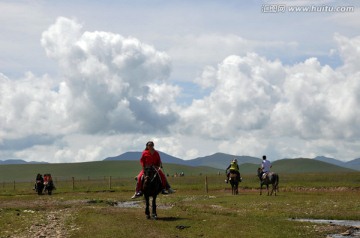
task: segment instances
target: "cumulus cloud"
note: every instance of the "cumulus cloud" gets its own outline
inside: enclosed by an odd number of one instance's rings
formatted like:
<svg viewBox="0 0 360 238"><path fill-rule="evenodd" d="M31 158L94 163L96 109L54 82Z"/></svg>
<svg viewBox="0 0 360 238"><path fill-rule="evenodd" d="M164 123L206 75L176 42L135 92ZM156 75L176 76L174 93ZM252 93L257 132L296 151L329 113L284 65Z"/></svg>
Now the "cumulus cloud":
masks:
<svg viewBox="0 0 360 238"><path fill-rule="evenodd" d="M204 81L210 81L213 85L213 89L210 95L204 99L195 100L191 106L185 109L182 118L183 122L186 126L185 130L189 132L198 133L206 136L224 138L231 138L238 133L239 130L256 130L261 129L268 123L270 115L276 102L281 98L282 89L281 82L284 78L285 73L285 69L279 61L269 61L264 58L254 53L250 53L243 57L234 55L228 57L221 63L217 66L217 70L205 75Z"/></svg>
<svg viewBox="0 0 360 238"><path fill-rule="evenodd" d="M164 87L164 81L169 77L170 69L170 60L166 53L157 51L151 46L141 42L135 38L126 38L120 35L107 32L84 32L81 25L75 21L61 17L43 34L41 42L49 57L57 60L65 79L61 86L59 93L64 95L66 99L65 105L69 117L80 130L87 133L105 132L111 130L121 132L147 132L151 129L166 130L167 126L175 122L177 118L172 109L163 104L161 108L152 103L153 91L161 91ZM167 93L163 95L169 103L178 92L177 87L166 85Z"/></svg>
<svg viewBox="0 0 360 238"><path fill-rule="evenodd" d="M177 101L182 92L182 88L169 82L172 66L171 60L167 53L159 51L138 39L109 32L95 31L85 31L83 25L74 20L61 17L42 34L41 43L48 57L58 63L59 76L37 76L30 72L18 79L11 79L0 73L0 158L9 157L57 162L98 160L132 150L142 150L146 141L154 139L157 149L182 158L192 158L218 152L257 156L268 153L277 158L324 155L340 158L352 159L356 157L360 134L360 112L358 107L360 99L359 37L350 38L336 33L334 39L338 46L335 51L341 58L344 64L337 68L322 64L317 58L312 57L291 65L275 59L261 55L254 50L226 55L218 64L204 65L204 70L192 81L207 90L208 94L185 105ZM230 38L245 45L256 44L235 36ZM214 45L209 38L203 46ZM228 42L232 50L237 47Z"/></svg>
<svg viewBox="0 0 360 238"><path fill-rule="evenodd" d="M341 150L331 153L329 147L336 146L336 142L351 143L359 139L359 110L357 106L360 102L359 91L360 82L359 54L359 37L349 38L336 34L335 39L339 45L339 53L344 63L342 67L334 69L327 65L323 65L315 58L310 58L302 62L292 65L284 65L278 60L269 60L254 53L249 53L244 56L233 55L228 57L215 67L206 67L203 74L196 80L202 87L211 87L213 91L205 98L193 101L192 105L183 109L182 124L186 126L180 129L185 133L199 134L205 137L220 139L220 148L224 148L228 151L247 151L251 152L273 150L272 154L295 156L302 154L326 153L333 154L346 154L350 151ZM235 144L239 149L231 149ZM357 154L352 148L352 153Z"/></svg>
<svg viewBox="0 0 360 238"><path fill-rule="evenodd" d="M126 38L120 35L107 32L88 32L83 30L83 26L76 21L61 17L43 33L41 41L47 55L58 63L60 75L59 79L53 79L48 76L38 77L29 72L22 78L15 80L0 74L0 101L1 141L3 149L12 149L18 141L27 141L19 144L40 145L35 140L29 139L35 136L63 136L74 133L94 134L99 133L142 133L157 132L166 133L169 126L177 121L177 115L172 108L176 95L180 92L180 88L166 83L171 69L170 59L166 53L158 51L152 46L144 43L133 37Z"/></svg>

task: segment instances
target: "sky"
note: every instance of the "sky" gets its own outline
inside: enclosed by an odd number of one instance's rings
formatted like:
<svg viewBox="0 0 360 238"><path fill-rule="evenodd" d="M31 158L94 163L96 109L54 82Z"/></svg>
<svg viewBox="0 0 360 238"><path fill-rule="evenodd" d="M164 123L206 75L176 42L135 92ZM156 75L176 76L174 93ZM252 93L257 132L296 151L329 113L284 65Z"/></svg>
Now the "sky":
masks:
<svg viewBox="0 0 360 238"><path fill-rule="evenodd" d="M185 160L210 155L218 152L259 157L266 155L271 160L290 158L325 156L348 162L360 157L360 1L304 0L233 0L165 1L161 0L85 1L0 0L0 160L17 159L55 163L98 161L130 151L142 151L149 140L155 141L155 149Z"/></svg>

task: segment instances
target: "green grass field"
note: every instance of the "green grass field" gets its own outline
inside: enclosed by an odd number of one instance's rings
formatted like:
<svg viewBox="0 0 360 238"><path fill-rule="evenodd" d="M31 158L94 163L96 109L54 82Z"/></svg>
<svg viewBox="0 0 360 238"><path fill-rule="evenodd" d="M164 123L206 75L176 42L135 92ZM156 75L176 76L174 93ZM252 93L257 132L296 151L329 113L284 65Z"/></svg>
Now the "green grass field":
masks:
<svg viewBox="0 0 360 238"><path fill-rule="evenodd" d="M353 173L332 173L280 174L280 190L277 196L259 195L257 176L251 174L243 175L243 181L240 185L240 194L236 196L231 195L230 185L224 183L224 174L218 175L195 175L175 178L169 176L169 181L177 192L170 195L160 195L158 199L158 220L146 220L144 213L144 204L142 198L136 200L140 203L133 204L134 200L130 199L134 191L135 182L132 176L121 178L113 178L111 190L108 179L86 179L75 181L75 188L72 187L71 181L58 181L57 188L52 196L45 195L37 196L32 189L32 184L28 182L18 183L14 189L10 183L0 187L0 237L49 237L56 234L60 237L189 237L230 237L232 231L235 237L325 237L329 234L344 232L347 228L339 226L292 221L293 218L336 219L360 220L360 172ZM205 177L208 183L208 192L205 188ZM128 203L136 206L118 206Z"/></svg>
<svg viewBox="0 0 360 238"><path fill-rule="evenodd" d="M0 165L0 183L3 181L7 182L20 181L34 181L37 174L51 173L54 179L63 180L71 179L73 177L84 180L85 179L97 179L111 176L114 178L128 178L136 176L141 169L139 161L97 161L95 162L72 163L56 164L30 164L8 165ZM173 174L183 172L187 175L211 174L215 174L220 170L210 167L195 167L172 164L166 164L164 170L165 173Z"/></svg>

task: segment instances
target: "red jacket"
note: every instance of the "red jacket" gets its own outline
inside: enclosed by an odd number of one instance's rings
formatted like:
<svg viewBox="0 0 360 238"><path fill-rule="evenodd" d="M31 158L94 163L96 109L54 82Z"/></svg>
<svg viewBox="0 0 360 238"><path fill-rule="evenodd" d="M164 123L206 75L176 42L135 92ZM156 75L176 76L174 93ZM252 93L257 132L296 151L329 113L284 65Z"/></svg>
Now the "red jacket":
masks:
<svg viewBox="0 0 360 238"><path fill-rule="evenodd" d="M159 153L155 150L153 154L151 154L149 150L144 150L142 154L142 156L140 160L140 163L143 168L145 167L155 165L153 166L161 167L162 164Z"/></svg>

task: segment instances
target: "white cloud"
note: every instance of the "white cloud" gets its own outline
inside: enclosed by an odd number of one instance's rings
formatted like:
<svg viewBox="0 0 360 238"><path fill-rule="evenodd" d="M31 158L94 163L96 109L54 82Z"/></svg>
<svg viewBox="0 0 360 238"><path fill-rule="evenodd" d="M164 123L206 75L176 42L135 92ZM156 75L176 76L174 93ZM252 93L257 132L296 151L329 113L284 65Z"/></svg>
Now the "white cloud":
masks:
<svg viewBox="0 0 360 238"><path fill-rule="evenodd" d="M209 96L204 99L194 101L192 105L184 110L182 119L187 131L197 134L217 138L231 138L237 134L239 130L255 130L262 129L268 122L272 109L281 96L281 90L280 86L285 74L284 69L280 62L276 61L272 62L268 61L264 58L252 53L244 57L236 56L228 56L218 67L217 72L212 74L213 79L208 79L210 75L206 75L206 79L211 81L216 82L213 90Z"/></svg>
<svg viewBox="0 0 360 238"><path fill-rule="evenodd" d="M157 51L151 46L141 42L134 38L125 38L120 35L106 32L84 32L81 25L75 21L61 17L43 33L42 44L48 56L57 61L62 74L61 79L52 79L47 76L38 77L28 72L24 78L16 80L9 79L4 74L0 75L0 101L1 141L4 145L15 144L12 142L33 135L49 135L62 137L69 134L78 133L90 134L97 133L147 133L152 131L167 132L167 126L177 121L177 115L172 109L176 95L180 92L178 87L166 84L170 71L170 60L166 53ZM99 155L97 151L85 156L86 147L76 152L63 147L56 153L56 159L63 154L65 160L70 160L69 156L74 157L76 161L91 159ZM41 151L42 146L36 148L36 141L34 145L34 151ZM30 141L27 146L31 149L32 145Z"/></svg>
<svg viewBox="0 0 360 238"><path fill-rule="evenodd" d="M166 53L156 51L152 46L145 44L134 38L125 38L120 35L107 32L83 32L81 25L75 21L65 18L58 18L55 24L43 33L42 44L46 50L48 56L57 60L65 78L63 85L67 100L66 104L69 117L79 126L82 131L92 133L111 130L118 131L148 131L147 128L155 127L160 130L177 119L173 115L172 109L163 104L160 112L156 109L156 105L150 103L151 93L158 88L166 87L172 91L170 95L163 94L163 98L173 98L177 90L170 86L164 86L164 81L169 77L170 69L170 60ZM148 90L151 84L152 90Z"/></svg>
<svg viewBox="0 0 360 238"><path fill-rule="evenodd" d="M360 56L360 36L355 37L350 39L337 33L336 35L335 33L335 41L337 42L339 49L339 53L344 63L343 68L343 73L346 74L351 74L359 72L360 59L359 54Z"/></svg>
<svg viewBox="0 0 360 238"><path fill-rule="evenodd" d="M192 39L182 43L189 46L182 56L181 49L176 51L174 46L169 52L159 51L154 47L136 38L103 31L87 31L75 20L61 17L42 34L41 41L48 57L56 61L59 67L60 77L47 75L37 76L30 72L19 79L12 79L0 73L0 158L9 157L58 162L69 162L92 161L134 150L142 150L147 140L154 140L157 149L181 158L192 158L218 152L257 156L268 154L276 158L324 155L344 159L352 159L358 156L357 150L360 136L359 90L360 86L359 37L349 37L335 33L334 40L338 44L337 51L344 63L337 68L321 64L318 58L312 57L292 65L256 52L264 49L262 43L235 36ZM180 61L202 62L202 71L197 78L193 74L193 81L210 92L205 96L195 99L186 107L177 101L184 89L168 81L175 65L169 55ZM275 48L293 49L299 46L293 43L279 42ZM194 59L188 56L193 49L196 53Z"/></svg>
<svg viewBox="0 0 360 238"><path fill-rule="evenodd" d="M274 148L272 152L281 156L299 156L303 154L314 155L314 153L330 153L329 146L337 143L350 144L359 139L359 111L356 105L360 104L358 93L360 88L358 59L359 53L357 49L359 46L358 37L352 38L336 35L335 38L339 44L339 50L345 64L338 69L334 69L327 65L323 65L315 58L310 58L298 64L287 66L278 61L272 61L253 53L242 57L238 56L229 56L215 68L206 68L203 77L197 80L203 85L214 87L210 95L202 99L196 100L188 107L183 109L180 132L188 134L199 135L205 138L214 138L221 142L217 148L239 153L243 152L261 154L255 151L267 151L271 144ZM357 157L356 150L349 151L337 149L333 154L339 157L351 154Z"/></svg>

